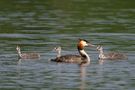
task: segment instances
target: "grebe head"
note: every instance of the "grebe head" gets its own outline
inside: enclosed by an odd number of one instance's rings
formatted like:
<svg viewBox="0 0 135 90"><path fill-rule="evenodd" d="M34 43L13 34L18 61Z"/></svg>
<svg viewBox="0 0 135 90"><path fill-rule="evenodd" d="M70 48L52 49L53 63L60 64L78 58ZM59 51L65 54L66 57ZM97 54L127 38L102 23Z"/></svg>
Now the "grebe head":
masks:
<svg viewBox="0 0 135 90"><path fill-rule="evenodd" d="M52 50L58 51L57 52L61 51L61 47L59 46L60 47L56 47Z"/></svg>
<svg viewBox="0 0 135 90"><path fill-rule="evenodd" d="M87 40L81 39L79 39L78 48L79 49L81 50L86 46L94 47L95 45L90 44Z"/></svg>
<svg viewBox="0 0 135 90"><path fill-rule="evenodd" d="M103 49L101 45L98 45L96 49L98 50L96 51L102 51Z"/></svg>

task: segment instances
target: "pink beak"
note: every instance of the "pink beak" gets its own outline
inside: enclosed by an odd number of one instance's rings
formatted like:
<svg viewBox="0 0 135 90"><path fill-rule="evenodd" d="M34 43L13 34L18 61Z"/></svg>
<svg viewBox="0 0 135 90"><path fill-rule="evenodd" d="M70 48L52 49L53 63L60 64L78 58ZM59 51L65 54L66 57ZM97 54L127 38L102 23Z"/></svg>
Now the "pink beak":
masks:
<svg viewBox="0 0 135 90"><path fill-rule="evenodd" d="M93 47L95 47L95 45L89 43L88 46Z"/></svg>

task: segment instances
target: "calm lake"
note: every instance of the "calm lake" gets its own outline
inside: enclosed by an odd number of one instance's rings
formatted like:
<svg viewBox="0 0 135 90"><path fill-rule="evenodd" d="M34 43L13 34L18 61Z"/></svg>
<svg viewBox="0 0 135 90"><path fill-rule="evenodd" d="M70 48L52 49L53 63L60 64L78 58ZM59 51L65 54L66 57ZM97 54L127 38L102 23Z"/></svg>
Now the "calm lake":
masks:
<svg viewBox="0 0 135 90"><path fill-rule="evenodd" d="M0 90L135 90L135 0L0 0ZM62 55L71 54L78 54L78 51L76 47L79 38L85 39L93 44L97 45L99 44L103 46L105 53L112 51L116 51L124 53L128 56L128 60L120 60L114 61L106 60L102 63L99 62L98 57L98 53L95 48L91 48L87 47L85 49L91 58L91 62L89 66L85 67L81 67L77 64L56 63L49 60L56 57L56 52L53 51L53 48L57 46L62 46ZM21 48L21 52L35 52L40 53L41 57L40 59L30 60L18 60L18 56L16 50L18 44Z"/></svg>

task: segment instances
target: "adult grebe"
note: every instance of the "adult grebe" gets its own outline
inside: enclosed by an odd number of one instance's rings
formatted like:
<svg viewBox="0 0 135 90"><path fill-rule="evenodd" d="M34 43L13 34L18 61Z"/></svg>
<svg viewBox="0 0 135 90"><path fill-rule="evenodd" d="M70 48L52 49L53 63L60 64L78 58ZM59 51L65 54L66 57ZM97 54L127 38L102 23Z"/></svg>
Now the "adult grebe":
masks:
<svg viewBox="0 0 135 90"><path fill-rule="evenodd" d="M90 62L90 58L86 52L84 50L85 45L86 46L91 46L91 47L95 46L89 43L88 42L88 41L81 39L79 39L79 41L77 45L78 51L80 55L65 55L58 57L54 58L56 59L51 59L52 61L59 62L72 63L78 63L78 64Z"/></svg>
<svg viewBox="0 0 135 90"><path fill-rule="evenodd" d="M103 60L107 59L110 60L123 59L127 59L127 56L124 54L117 52L112 52L105 54L104 55L103 48L103 47L99 45L97 47L98 52L99 50L99 54L98 58Z"/></svg>
<svg viewBox="0 0 135 90"><path fill-rule="evenodd" d="M60 57L61 55L61 47L59 46L60 47L55 47L54 49L57 53L57 57Z"/></svg>
<svg viewBox="0 0 135 90"><path fill-rule="evenodd" d="M21 53L20 47L17 45L16 49L19 57L19 59L36 59L40 57L41 56L37 53Z"/></svg>

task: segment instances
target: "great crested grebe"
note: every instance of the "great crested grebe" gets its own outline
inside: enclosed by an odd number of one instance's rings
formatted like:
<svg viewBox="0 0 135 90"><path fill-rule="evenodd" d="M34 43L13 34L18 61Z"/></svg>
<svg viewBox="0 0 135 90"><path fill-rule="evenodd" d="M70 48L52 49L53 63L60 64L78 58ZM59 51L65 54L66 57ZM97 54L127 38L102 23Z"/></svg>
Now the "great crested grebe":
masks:
<svg viewBox="0 0 135 90"><path fill-rule="evenodd" d="M21 53L20 47L17 45L16 49L19 57L19 59L36 59L40 57L40 55L39 54L34 52L35 53Z"/></svg>
<svg viewBox="0 0 135 90"><path fill-rule="evenodd" d="M81 39L79 39L79 41L77 45L78 51L80 55L74 55L68 54L70 55L65 55L58 57L54 58L56 59L51 59L51 61L59 62L72 63L76 63L80 64L89 62L90 64L90 58L88 54L84 51L84 47L87 46L91 46L91 47L95 46L89 43L88 42L88 41Z"/></svg>
<svg viewBox="0 0 135 90"><path fill-rule="evenodd" d="M57 53L57 57L60 57L61 55L61 47L59 46L60 47L55 47L54 49Z"/></svg>
<svg viewBox="0 0 135 90"><path fill-rule="evenodd" d="M127 56L125 54L117 52L112 52L105 54L104 55L103 48L103 47L99 45L97 47L98 52L99 50L99 54L98 58L104 60L106 59L111 60L123 59L127 59Z"/></svg>

